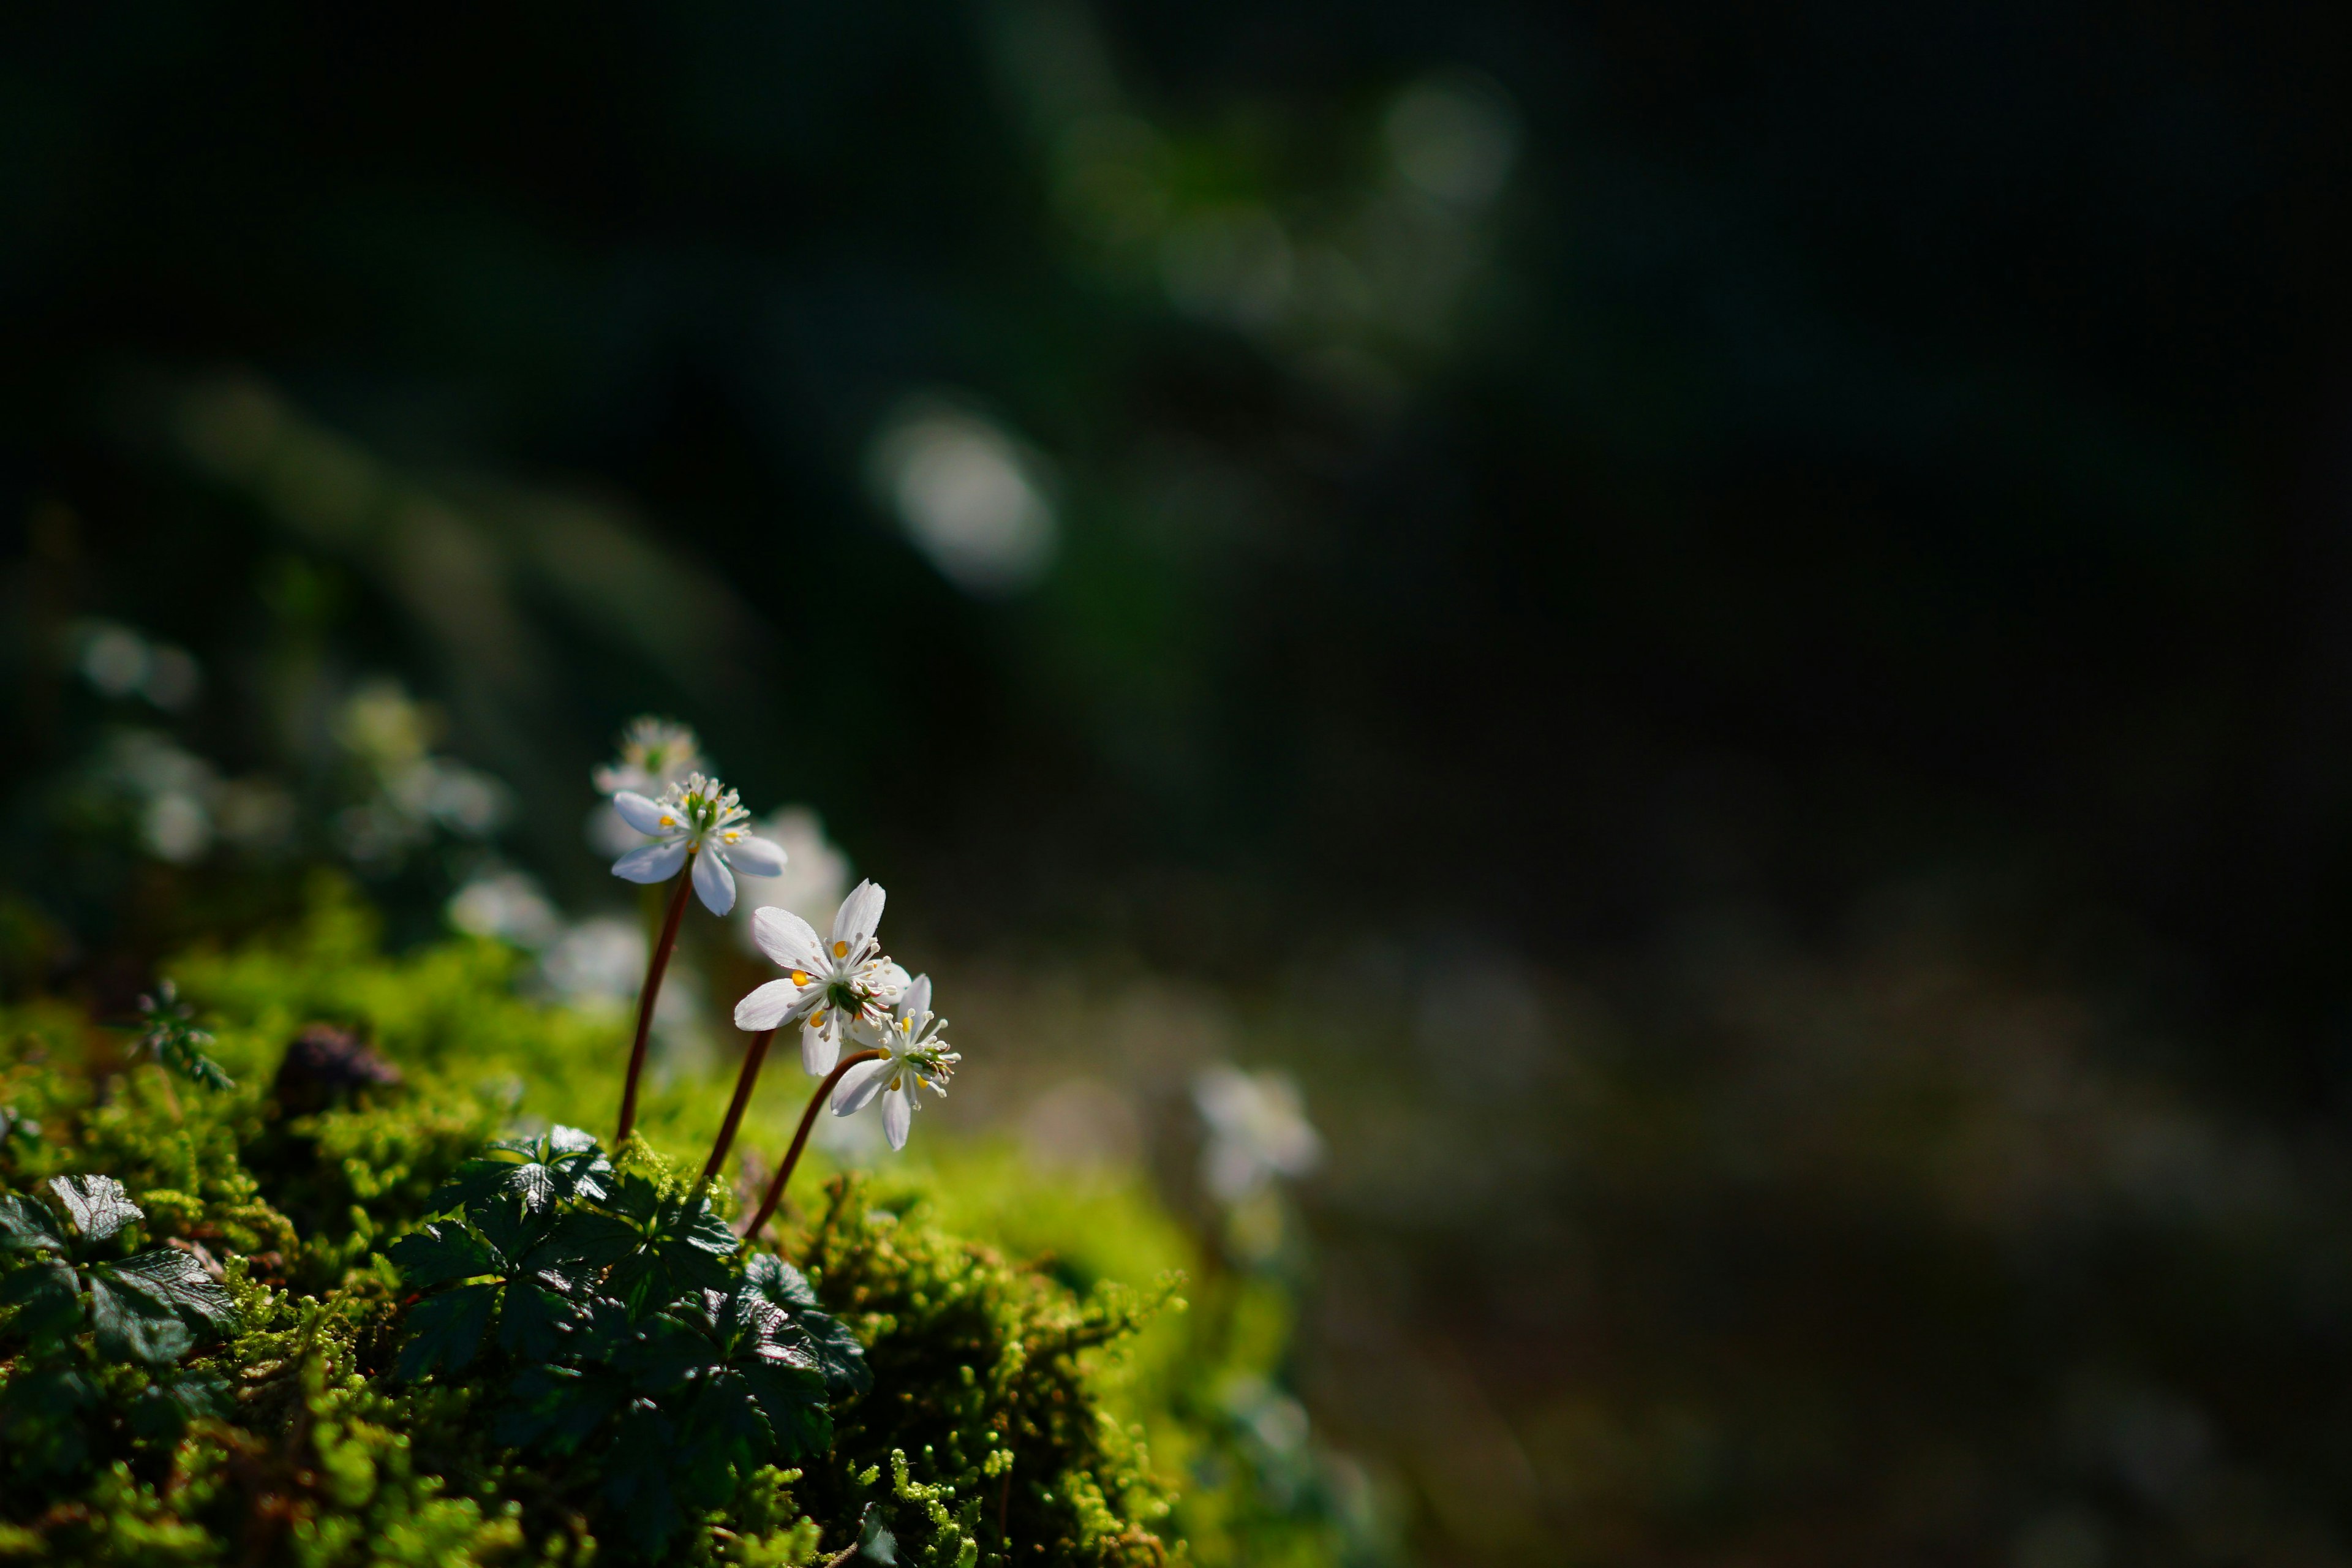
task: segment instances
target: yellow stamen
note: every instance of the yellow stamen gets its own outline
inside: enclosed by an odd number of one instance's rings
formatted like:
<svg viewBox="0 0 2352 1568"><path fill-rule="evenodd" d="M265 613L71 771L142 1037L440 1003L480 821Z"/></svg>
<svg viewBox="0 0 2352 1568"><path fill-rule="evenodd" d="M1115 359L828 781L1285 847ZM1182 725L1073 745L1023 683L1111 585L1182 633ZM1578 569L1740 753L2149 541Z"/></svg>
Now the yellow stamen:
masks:
<svg viewBox="0 0 2352 1568"><path fill-rule="evenodd" d="M790 979L794 987L804 987L808 981L808 976L805 972L795 969L790 973Z"/></svg>
<svg viewBox="0 0 2352 1568"><path fill-rule="evenodd" d="M833 945L833 952L835 957L845 956L849 947L845 941L836 941Z"/></svg>

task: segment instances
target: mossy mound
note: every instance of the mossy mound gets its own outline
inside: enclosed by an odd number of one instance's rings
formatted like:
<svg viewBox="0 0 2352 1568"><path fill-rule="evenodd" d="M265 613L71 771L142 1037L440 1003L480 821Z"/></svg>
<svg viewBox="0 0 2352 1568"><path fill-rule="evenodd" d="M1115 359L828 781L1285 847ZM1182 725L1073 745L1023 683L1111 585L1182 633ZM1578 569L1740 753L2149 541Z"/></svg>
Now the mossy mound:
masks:
<svg viewBox="0 0 2352 1568"><path fill-rule="evenodd" d="M0 1054L0 1195L39 1205L91 1279L142 1257L202 1272L236 1311L233 1332L157 1330L178 1353L130 1356L83 1321L44 1340L21 1302L0 1319L0 1559L154 1563L817 1563L875 1551L912 1564L1155 1563L1185 1554L1186 1510L1156 1445L1208 1493L1234 1485L1209 1387L1237 1370L1174 1317L1182 1234L1132 1187L1043 1188L999 1157L971 1153L964 1184L903 1168L880 1184L843 1174L801 1194L808 1206L784 1251L814 1291L809 1322L835 1318L862 1347L870 1388L816 1392L817 1433L789 1463L756 1462L755 1444L681 1496L681 1529L647 1532L625 1445L601 1437L569 1453L511 1440L535 1347L489 1331L465 1368L401 1366L436 1286L394 1258L428 1220L448 1232L451 1182L492 1138L523 1126L610 1114L612 1031L515 994L512 953L478 942L382 958L362 910L335 900L285 940L175 964L234 1085L211 1089L127 1055L130 1037L55 1001L9 1008ZM722 1093L688 1082L657 1093L615 1176L673 1207L688 1201L669 1160L692 1158ZM325 1085L279 1075L290 1041L323 1023L367 1043L401 1079L372 1067ZM102 1238L84 1237L62 1212L55 1178L112 1177L141 1214ZM945 1190L966 1220L995 1209L1027 1258L1055 1249L1054 1266L1013 1263L994 1247L942 1229L928 1193ZM1204 1562L1234 1561L1248 1502L1226 1497L1200 1509ZM0 1296L47 1256L22 1249L0 1256ZM709 1311L745 1279L745 1253L733 1251ZM1283 1561L1319 1560L1308 1535L1284 1541ZM80 1312L100 1310L85 1279ZM1107 1261L1142 1278L1114 1283Z"/></svg>

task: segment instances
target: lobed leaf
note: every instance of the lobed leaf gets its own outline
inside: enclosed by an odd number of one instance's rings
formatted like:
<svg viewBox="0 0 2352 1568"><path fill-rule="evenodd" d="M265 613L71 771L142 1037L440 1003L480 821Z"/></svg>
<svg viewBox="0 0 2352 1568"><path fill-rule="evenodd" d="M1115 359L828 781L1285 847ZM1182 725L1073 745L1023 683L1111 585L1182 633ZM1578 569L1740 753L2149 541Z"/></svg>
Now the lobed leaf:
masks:
<svg viewBox="0 0 2352 1568"><path fill-rule="evenodd" d="M407 1339L394 1365L397 1376L413 1383L438 1371L453 1373L465 1370L478 1352L499 1299L498 1286L474 1283L426 1300L409 1313Z"/></svg>
<svg viewBox="0 0 2352 1568"><path fill-rule="evenodd" d="M0 1279L0 1307L15 1310L10 1327L34 1344L61 1339L79 1327L83 1312L78 1276L71 1267L56 1258L42 1258Z"/></svg>
<svg viewBox="0 0 2352 1568"><path fill-rule="evenodd" d="M151 1247L119 1262L96 1266L93 1277L110 1279L119 1286L145 1294L194 1327L226 1334L238 1328L238 1317L231 1297L222 1286L212 1279L191 1256L174 1247Z"/></svg>
<svg viewBox="0 0 2352 1568"><path fill-rule="evenodd" d="M399 1268L404 1279L415 1288L425 1289L485 1274L503 1273L503 1259L496 1257L486 1244L455 1222L433 1222L393 1242L384 1249L386 1257Z"/></svg>
<svg viewBox="0 0 2352 1568"><path fill-rule="evenodd" d="M134 1285L115 1278L93 1276L90 1280L91 1318L99 1351L110 1359L162 1365L177 1360L194 1346L195 1333L169 1305Z"/></svg>
<svg viewBox="0 0 2352 1568"><path fill-rule="evenodd" d="M0 1252L45 1251L63 1254L68 1248L52 1213L43 1205L27 1198L12 1194L0 1197Z"/></svg>
<svg viewBox="0 0 2352 1568"><path fill-rule="evenodd" d="M98 1242L110 1238L128 1224L143 1218L143 1211L130 1199L122 1184L110 1176L56 1176L46 1184L86 1242Z"/></svg>

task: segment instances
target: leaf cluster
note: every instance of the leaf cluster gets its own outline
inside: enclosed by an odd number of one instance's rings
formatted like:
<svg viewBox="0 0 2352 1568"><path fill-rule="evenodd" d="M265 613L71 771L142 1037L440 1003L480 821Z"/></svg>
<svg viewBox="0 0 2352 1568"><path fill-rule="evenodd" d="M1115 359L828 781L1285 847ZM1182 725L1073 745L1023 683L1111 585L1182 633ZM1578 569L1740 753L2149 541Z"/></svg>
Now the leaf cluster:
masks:
<svg viewBox="0 0 2352 1568"><path fill-rule="evenodd" d="M109 1438L168 1442L194 1417L213 1412L222 1392L215 1378L165 1372L205 1340L236 1331L239 1318L230 1294L189 1253L164 1246L124 1252L143 1213L117 1181L108 1176L58 1176L41 1184L47 1202L19 1194L0 1195L0 1254L11 1264L0 1277L1 1342L20 1359L0 1399L0 1448L7 1468L33 1481L79 1472Z"/></svg>
<svg viewBox="0 0 2352 1568"><path fill-rule="evenodd" d="M138 1046L171 1073L216 1092L235 1088L234 1079L208 1052L215 1043L213 1035L194 1025L193 1008L179 1001L175 983L167 977L160 982L154 994L141 997L142 1032Z"/></svg>
<svg viewBox="0 0 2352 1568"><path fill-rule="evenodd" d="M393 1243L385 1254L422 1298L409 1313L394 1373L405 1381L452 1381L481 1365L475 1380L493 1389L491 1430L498 1442L547 1465L558 1489L613 1521L637 1552L655 1557L695 1516L721 1507L760 1468L825 1452L834 1433L829 1400L870 1387L861 1346L845 1326L819 1310L808 1284L788 1263L761 1255L741 1262L733 1231L700 1194L676 1192L635 1171L621 1173L589 1134L560 1126L540 1139L503 1142L461 1168L434 1201L445 1216Z"/></svg>

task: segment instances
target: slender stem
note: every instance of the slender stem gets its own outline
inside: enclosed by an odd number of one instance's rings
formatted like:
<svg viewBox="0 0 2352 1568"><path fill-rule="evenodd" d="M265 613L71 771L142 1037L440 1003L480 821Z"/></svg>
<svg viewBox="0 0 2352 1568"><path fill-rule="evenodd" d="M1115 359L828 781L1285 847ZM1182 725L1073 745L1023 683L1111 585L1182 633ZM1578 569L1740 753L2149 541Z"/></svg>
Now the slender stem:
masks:
<svg viewBox="0 0 2352 1568"><path fill-rule="evenodd" d="M677 875L676 890L669 904L660 936L651 954L648 971L642 991L634 1042L625 1083L615 1147L625 1144L635 1123L639 1085L658 992L677 937L689 890L694 854L689 850L688 860Z"/></svg>
<svg viewBox="0 0 2352 1568"><path fill-rule="evenodd" d="M803 1150L818 1110L846 1070L856 1065L882 1057L887 1053L869 1047L843 1058L819 1085L803 1113L788 1152L771 1183L760 1206L741 1234L748 1238L756 1237L780 1205L791 1175Z"/></svg>
<svg viewBox="0 0 2352 1568"><path fill-rule="evenodd" d="M748 1046L734 1092L700 1181L706 1185L716 1178L737 1134L761 1066L776 1031L773 1027L754 1033Z"/></svg>

